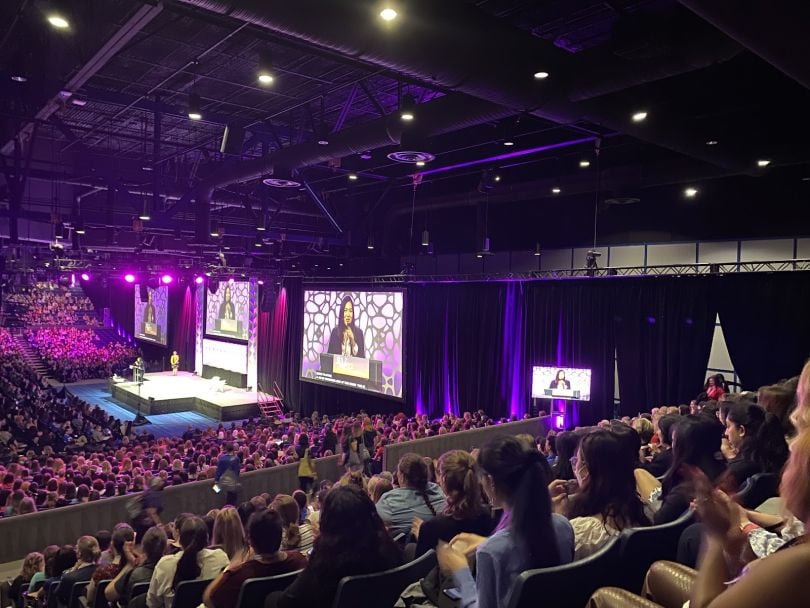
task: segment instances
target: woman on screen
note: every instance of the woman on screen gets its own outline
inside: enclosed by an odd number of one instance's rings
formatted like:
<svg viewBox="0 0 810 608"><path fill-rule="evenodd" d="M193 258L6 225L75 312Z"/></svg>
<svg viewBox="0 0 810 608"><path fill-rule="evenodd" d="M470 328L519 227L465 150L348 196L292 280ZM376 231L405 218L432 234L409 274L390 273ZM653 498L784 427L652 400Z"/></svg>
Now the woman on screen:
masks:
<svg viewBox="0 0 810 608"><path fill-rule="evenodd" d="M149 289L147 292L147 303L145 309L145 323L155 323L156 316L154 303L153 302L153 290Z"/></svg>
<svg viewBox="0 0 810 608"><path fill-rule="evenodd" d="M549 388L552 389L571 389L570 381L565 378L565 371L561 369L557 371L555 379L550 383Z"/></svg>
<svg viewBox="0 0 810 608"><path fill-rule="evenodd" d="M329 342L328 353L346 356L351 356L365 358L363 334L354 322L355 318L355 309L350 296L344 296L342 300L338 313L339 323L332 331Z"/></svg>
<svg viewBox="0 0 810 608"><path fill-rule="evenodd" d="M224 300L220 306L219 314L219 318L222 319L232 320L236 318L234 305L231 298L231 290L230 286L226 286L224 294Z"/></svg>

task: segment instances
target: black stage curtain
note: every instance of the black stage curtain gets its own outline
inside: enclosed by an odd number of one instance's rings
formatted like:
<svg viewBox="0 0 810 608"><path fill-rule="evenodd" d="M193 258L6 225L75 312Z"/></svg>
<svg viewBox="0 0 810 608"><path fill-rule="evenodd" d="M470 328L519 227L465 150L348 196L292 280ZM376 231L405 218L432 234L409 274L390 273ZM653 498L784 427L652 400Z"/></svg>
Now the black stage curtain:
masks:
<svg viewBox="0 0 810 608"><path fill-rule="evenodd" d="M743 387L752 390L799 374L804 363L810 355L810 272L784 272L780 273L753 273L719 277L715 299L718 304L720 319L731 360Z"/></svg>
<svg viewBox="0 0 810 608"><path fill-rule="evenodd" d="M527 352L524 368L527 375L525 399L529 400L531 393L531 368L535 365L554 365L564 367L591 368L592 374L591 402L568 402L566 409L566 426L596 424L600 419L612 417L614 389L614 339L611 308L611 281L590 279L571 281L541 281L526 284L526 343ZM540 408L550 412L550 401L540 401Z"/></svg>
<svg viewBox="0 0 810 608"><path fill-rule="evenodd" d="M170 369L169 357L172 351L177 351L180 358L180 369L186 371L193 371L195 367L196 314L195 310L196 290L194 284L169 286L169 294L167 314L168 332L169 339L166 350L158 346L163 352L161 356L165 359L166 369Z"/></svg>
<svg viewBox="0 0 810 608"><path fill-rule="evenodd" d="M641 279L624 278L611 281L611 297L614 316L621 415L635 415L656 406L686 404L702 391L710 353L717 310L713 279L708 277L652 277Z"/></svg>

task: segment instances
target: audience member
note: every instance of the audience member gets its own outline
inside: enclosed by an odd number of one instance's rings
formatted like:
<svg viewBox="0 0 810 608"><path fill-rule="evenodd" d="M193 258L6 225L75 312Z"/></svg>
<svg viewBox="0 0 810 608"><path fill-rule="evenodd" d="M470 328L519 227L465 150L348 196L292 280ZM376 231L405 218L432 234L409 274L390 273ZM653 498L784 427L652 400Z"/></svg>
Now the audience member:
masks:
<svg viewBox="0 0 810 608"><path fill-rule="evenodd" d="M425 521L431 519L447 507L444 492L437 484L428 480L428 468L421 456L413 453L407 453L400 458L397 468L398 487L383 495L376 505L377 512L388 527L392 534L407 533L411 528L415 517Z"/></svg>

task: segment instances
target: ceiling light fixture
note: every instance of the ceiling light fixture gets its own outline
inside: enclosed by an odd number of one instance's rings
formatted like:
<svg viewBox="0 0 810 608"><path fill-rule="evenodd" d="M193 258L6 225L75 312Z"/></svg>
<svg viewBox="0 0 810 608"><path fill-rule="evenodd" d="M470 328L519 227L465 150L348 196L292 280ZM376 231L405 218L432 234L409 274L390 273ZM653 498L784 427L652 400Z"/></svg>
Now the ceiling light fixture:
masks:
<svg viewBox="0 0 810 608"><path fill-rule="evenodd" d="M539 242L537 242L536 245L535 250L533 254L536 257L540 257L541 255L541 247Z"/></svg>
<svg viewBox="0 0 810 608"><path fill-rule="evenodd" d="M259 83L266 86L272 84L274 80L272 60L272 56L268 50L263 50L259 52L257 74L257 79Z"/></svg>
<svg viewBox="0 0 810 608"><path fill-rule="evenodd" d="M632 116L632 121L638 123L642 122L646 119L648 115L646 111L637 111L639 112L635 112Z"/></svg>
<svg viewBox="0 0 810 608"><path fill-rule="evenodd" d="M370 250L374 250L375 248L374 240L372 236L368 236L367 249Z"/></svg>
<svg viewBox="0 0 810 608"><path fill-rule="evenodd" d="M561 189L559 186L555 186L551 188L551 192L554 194L559 194L561 193Z"/></svg>
<svg viewBox="0 0 810 608"><path fill-rule="evenodd" d="M128 273L124 275L124 279L127 283L131 283L130 284L135 282L135 277L132 273Z"/></svg>
<svg viewBox="0 0 810 608"><path fill-rule="evenodd" d="M409 94L405 94L401 99L400 108L400 118L402 121L409 122L414 120L415 116L416 101L413 96Z"/></svg>
<svg viewBox="0 0 810 608"><path fill-rule="evenodd" d="M426 165L425 161L419 160L421 161L418 161L414 164L418 167L423 167Z"/></svg>
<svg viewBox="0 0 810 608"><path fill-rule="evenodd" d="M704 143L708 146L714 146L718 144L719 143L717 140L711 139L709 140L708 140Z"/></svg>
<svg viewBox="0 0 810 608"><path fill-rule="evenodd" d="M385 7L380 11L379 16L385 21L390 22L394 20L398 17L398 12L394 9L390 7Z"/></svg>
<svg viewBox="0 0 810 608"><path fill-rule="evenodd" d="M66 29L70 27L69 21L63 16L59 14L54 13L47 16L47 20L52 27L59 29Z"/></svg>
<svg viewBox="0 0 810 608"><path fill-rule="evenodd" d="M198 93L190 93L188 97L188 115L189 119L197 121L202 119L201 106L201 99Z"/></svg>
<svg viewBox="0 0 810 608"><path fill-rule="evenodd" d="M429 232L426 228L422 233L421 244L424 247L428 247L430 244L430 237Z"/></svg>
<svg viewBox="0 0 810 608"><path fill-rule="evenodd" d="M698 194L699 190L693 187L688 187L684 189L684 193L685 197L689 198L693 198Z"/></svg>
<svg viewBox="0 0 810 608"><path fill-rule="evenodd" d="M359 176L356 173L349 173L348 175L348 179L352 181L357 181Z"/></svg>
<svg viewBox="0 0 810 608"><path fill-rule="evenodd" d="M24 83L28 81L28 78L21 74L16 74L11 76L11 80L18 83Z"/></svg>
<svg viewBox="0 0 810 608"><path fill-rule="evenodd" d="M579 167L582 168L586 168L590 167L590 161L588 160L581 160L579 163Z"/></svg>
<svg viewBox="0 0 810 608"><path fill-rule="evenodd" d="M548 78L549 77L549 73L545 71L539 71L534 73L534 79L539 80L543 80Z"/></svg>
<svg viewBox="0 0 810 608"><path fill-rule="evenodd" d="M756 161L757 166L761 168L764 168L771 164L771 160L769 159L760 159Z"/></svg>

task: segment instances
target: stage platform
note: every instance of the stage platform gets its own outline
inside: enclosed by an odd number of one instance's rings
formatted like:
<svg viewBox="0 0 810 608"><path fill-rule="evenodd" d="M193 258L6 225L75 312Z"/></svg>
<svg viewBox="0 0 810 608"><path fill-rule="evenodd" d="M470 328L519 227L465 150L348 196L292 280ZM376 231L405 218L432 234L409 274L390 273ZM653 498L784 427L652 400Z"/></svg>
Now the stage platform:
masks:
<svg viewBox="0 0 810 608"><path fill-rule="evenodd" d="M195 411L216 420L228 421L260 416L259 401L259 393L225 385L223 391L218 391L214 382L188 372L180 372L174 377L171 372L145 373L145 380L140 387L132 381L115 382L112 378L109 383L109 391L114 399L136 409L140 406L140 411L144 416L189 411Z"/></svg>

